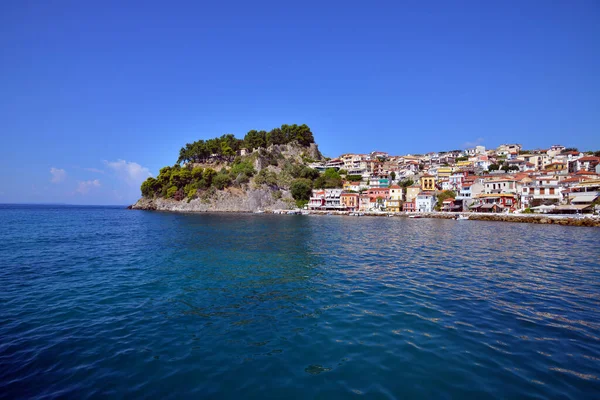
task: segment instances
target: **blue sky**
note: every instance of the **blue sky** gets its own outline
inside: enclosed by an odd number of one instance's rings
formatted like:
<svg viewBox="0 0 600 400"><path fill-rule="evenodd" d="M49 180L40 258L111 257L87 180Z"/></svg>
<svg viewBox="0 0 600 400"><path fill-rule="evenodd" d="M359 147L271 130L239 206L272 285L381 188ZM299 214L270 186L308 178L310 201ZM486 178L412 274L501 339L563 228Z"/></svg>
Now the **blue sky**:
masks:
<svg viewBox="0 0 600 400"><path fill-rule="evenodd" d="M285 123L308 123L325 155L382 150L397 154L457 149L476 142L492 148L504 142L517 142L529 147L544 147L557 143L587 149L600 149L600 3L596 1L428 1L209 2L195 1L28 1L0 2L0 168L0 202L60 202L78 204L131 204L139 195L139 182L165 165L174 163L182 144L231 132L242 138L249 129L270 129Z"/></svg>

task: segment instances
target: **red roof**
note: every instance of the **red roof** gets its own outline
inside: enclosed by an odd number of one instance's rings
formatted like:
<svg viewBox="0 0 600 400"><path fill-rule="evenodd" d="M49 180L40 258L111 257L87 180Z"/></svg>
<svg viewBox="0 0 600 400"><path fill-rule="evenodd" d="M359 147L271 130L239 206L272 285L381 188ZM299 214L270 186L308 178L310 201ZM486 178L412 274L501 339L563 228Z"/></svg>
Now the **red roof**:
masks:
<svg viewBox="0 0 600 400"><path fill-rule="evenodd" d="M586 156L579 158L578 161L583 162L593 161L600 162L600 157L590 156Z"/></svg>

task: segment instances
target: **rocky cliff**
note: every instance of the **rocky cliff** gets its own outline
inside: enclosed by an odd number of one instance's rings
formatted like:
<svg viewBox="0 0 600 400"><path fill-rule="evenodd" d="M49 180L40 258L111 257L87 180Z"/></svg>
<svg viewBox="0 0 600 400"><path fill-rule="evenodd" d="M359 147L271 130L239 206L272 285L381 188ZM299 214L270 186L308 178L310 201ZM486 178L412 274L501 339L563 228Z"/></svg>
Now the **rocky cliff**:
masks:
<svg viewBox="0 0 600 400"><path fill-rule="evenodd" d="M269 211L293 207L294 202L289 193L283 194L281 198L277 199L274 195L275 191L268 189L248 189L248 190L232 188L228 188L221 191L217 191L209 197L191 199L189 202L187 200L177 201L173 199L155 198L151 199L147 198L141 198L130 208L135 209L163 211L182 212L251 212L259 210Z"/></svg>
<svg viewBox="0 0 600 400"><path fill-rule="evenodd" d="M236 183L236 179L232 176L232 185L218 190L214 187L199 189L193 196L180 199L157 194L140 198L136 203L130 206L131 209L151 210L181 212L253 212L259 210L267 211L294 208L295 204L289 189L294 176L290 175L290 169L306 166L309 160L319 161L323 159L317 145L313 143L308 146L302 146L297 143L290 143L255 149L241 157L242 161L251 163L255 171L254 176L247 181L240 184ZM231 169L231 163L220 162L211 164L192 164L187 166L191 169L197 167L218 170ZM268 172L270 180L265 183L265 179L257 179L261 171ZM268 175L262 174L263 178Z"/></svg>

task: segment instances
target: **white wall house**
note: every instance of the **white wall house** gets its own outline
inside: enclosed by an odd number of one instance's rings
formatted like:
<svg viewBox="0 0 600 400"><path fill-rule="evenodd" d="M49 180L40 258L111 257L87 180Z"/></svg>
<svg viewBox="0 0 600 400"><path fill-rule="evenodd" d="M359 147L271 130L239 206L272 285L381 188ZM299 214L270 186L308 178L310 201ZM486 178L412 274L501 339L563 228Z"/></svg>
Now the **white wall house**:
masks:
<svg viewBox="0 0 600 400"><path fill-rule="evenodd" d="M415 206L417 211L422 212L433 212L437 201L436 197L433 193L429 193L421 192L416 198L416 204Z"/></svg>
<svg viewBox="0 0 600 400"><path fill-rule="evenodd" d="M516 181L513 179L493 179L484 181L484 194L503 193L511 193L516 194L517 192L516 185Z"/></svg>

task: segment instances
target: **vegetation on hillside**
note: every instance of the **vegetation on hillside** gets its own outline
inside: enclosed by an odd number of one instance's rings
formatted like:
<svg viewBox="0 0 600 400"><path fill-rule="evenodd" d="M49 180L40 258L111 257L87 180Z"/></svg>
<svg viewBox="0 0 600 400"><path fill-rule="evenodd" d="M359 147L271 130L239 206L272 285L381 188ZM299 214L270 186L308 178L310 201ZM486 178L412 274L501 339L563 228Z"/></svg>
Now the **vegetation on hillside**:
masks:
<svg viewBox="0 0 600 400"><path fill-rule="evenodd" d="M283 125L268 132L252 130L247 133L243 139L237 139L234 135L228 134L216 138L189 143L180 150L179 157L175 165L162 168L157 178L150 177L141 184L142 196L148 198L158 197L179 200L201 197L205 198L219 190L229 187L266 187L273 191L273 198L278 199L282 197L281 189L289 190L299 205L307 201L313 188L329 188L342 186L341 175L333 169L328 170L322 175L316 170L305 165L311 158L306 151L294 157L284 157L280 151L272 151L266 148L272 145L281 145L293 143L306 148L315 141L308 125ZM238 155L243 148L249 149L248 153L243 156Z"/></svg>
<svg viewBox="0 0 600 400"><path fill-rule="evenodd" d="M295 141L302 146L308 146L315 141L310 128L306 125L284 125L279 128L275 128L268 132L252 130L247 133L243 139L238 139L232 134L226 134L216 138L205 140L200 140L187 144L181 148L177 162L178 164L191 162L194 163L206 163L212 160L227 161L231 161L241 149L245 148L251 151L258 148L264 148L272 145L287 144Z"/></svg>

